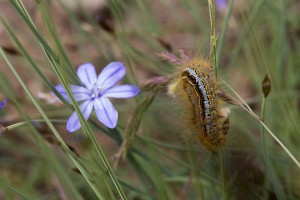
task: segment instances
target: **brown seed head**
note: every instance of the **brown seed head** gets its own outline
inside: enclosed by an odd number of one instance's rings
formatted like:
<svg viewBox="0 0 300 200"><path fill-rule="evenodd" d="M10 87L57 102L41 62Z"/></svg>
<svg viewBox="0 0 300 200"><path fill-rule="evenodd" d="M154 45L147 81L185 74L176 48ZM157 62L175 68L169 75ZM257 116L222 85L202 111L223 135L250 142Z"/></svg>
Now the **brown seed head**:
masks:
<svg viewBox="0 0 300 200"><path fill-rule="evenodd" d="M265 98L267 98L268 94L269 95L271 88L271 84L270 79L268 74L266 74L265 77L262 82L262 90Z"/></svg>

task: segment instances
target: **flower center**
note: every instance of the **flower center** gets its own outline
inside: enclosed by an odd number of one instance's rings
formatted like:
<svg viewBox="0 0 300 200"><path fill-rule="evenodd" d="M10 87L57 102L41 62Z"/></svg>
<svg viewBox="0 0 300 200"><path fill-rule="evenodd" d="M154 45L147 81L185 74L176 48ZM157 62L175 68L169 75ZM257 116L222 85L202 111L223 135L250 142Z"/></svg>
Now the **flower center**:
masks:
<svg viewBox="0 0 300 200"><path fill-rule="evenodd" d="M97 98L101 96L101 89L96 87L95 86L92 90L91 98L93 99Z"/></svg>

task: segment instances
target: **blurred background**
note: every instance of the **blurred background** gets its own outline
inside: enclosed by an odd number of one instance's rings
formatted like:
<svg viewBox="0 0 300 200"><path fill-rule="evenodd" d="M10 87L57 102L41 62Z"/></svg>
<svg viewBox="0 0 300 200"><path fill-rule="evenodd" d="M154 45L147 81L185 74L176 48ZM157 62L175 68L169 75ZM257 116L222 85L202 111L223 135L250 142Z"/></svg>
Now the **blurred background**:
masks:
<svg viewBox="0 0 300 200"><path fill-rule="evenodd" d="M176 53L180 48L193 58L208 58L210 43L210 22L208 4L207 0L133 0L129 1L109 0L51 0L27 1L0 0L0 14L3 18L0 28L0 46L31 92L52 122L65 143L84 168L79 170L48 126L1 55L0 60L0 101L7 98L7 103L0 111L0 120L1 128L10 127L9 131L2 131L0 139L0 199L102 199L121 199L113 181L93 150L93 145L89 136L81 130L71 134L66 131L65 124L73 109L58 100L46 85L45 81L24 55L23 48L53 86L60 83L42 43L16 7L22 2L38 33L59 58L66 56L75 70L81 63L90 62L96 66L97 73L111 61L122 61L128 69L123 83L135 84L142 88L141 94L135 99L112 100L119 113L118 128L111 130L106 128L93 116L89 123L106 157L112 166L125 195L129 199L300 199L300 170L282 148L260 125L256 120L238 106L224 105L230 109L230 128L228 133L226 146L215 153L209 152L191 138L181 116L183 111L167 93L167 86L154 81L157 85L146 85L158 76L169 76L176 71L176 66L160 59L157 55L165 51ZM217 0L216 5L217 62L219 82L225 81L245 100L257 115L261 117L263 97L262 81L267 73L271 82L271 93L265 100L264 122L298 160L300 157L299 145L300 141L299 91L300 87L300 2L296 0L259 0L253 1L231 0ZM56 35L67 54L62 55L50 30L51 26L56 28ZM123 140L127 142L121 149L127 153L124 159L114 165ZM13 34L21 43L17 44L2 22L7 23ZM81 172L86 171L93 180L88 180ZM65 74L72 84L72 74ZM48 14L53 22L45 20Z"/></svg>

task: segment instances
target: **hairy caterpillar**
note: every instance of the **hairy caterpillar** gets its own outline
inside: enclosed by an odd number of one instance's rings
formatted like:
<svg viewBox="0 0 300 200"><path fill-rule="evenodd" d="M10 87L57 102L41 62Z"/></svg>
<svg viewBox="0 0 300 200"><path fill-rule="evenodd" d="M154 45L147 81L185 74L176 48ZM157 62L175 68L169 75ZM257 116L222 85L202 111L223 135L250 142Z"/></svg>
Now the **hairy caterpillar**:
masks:
<svg viewBox="0 0 300 200"><path fill-rule="evenodd" d="M183 61L178 71L174 76L169 87L169 93L176 98L186 111L186 114L189 122L188 127L195 136L195 138L201 142L205 148L211 151L215 151L219 148L225 145L226 139L225 139L229 126L229 119L225 117L225 113L221 107L220 90L212 68L209 62L204 59L193 59L189 60Z"/></svg>

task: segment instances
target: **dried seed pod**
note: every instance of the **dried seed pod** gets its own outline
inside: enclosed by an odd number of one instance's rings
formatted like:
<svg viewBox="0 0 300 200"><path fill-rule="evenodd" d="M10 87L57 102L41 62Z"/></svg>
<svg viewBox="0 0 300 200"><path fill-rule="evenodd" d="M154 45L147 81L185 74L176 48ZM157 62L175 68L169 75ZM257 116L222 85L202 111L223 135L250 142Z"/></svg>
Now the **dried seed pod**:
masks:
<svg viewBox="0 0 300 200"><path fill-rule="evenodd" d="M266 74L262 82L262 90L264 95L264 99L265 97L266 99L269 94L271 89L271 84L270 79L268 74Z"/></svg>
<svg viewBox="0 0 300 200"><path fill-rule="evenodd" d="M19 56L22 55L20 51L14 47L12 46L2 46L1 48L7 53L13 55Z"/></svg>

